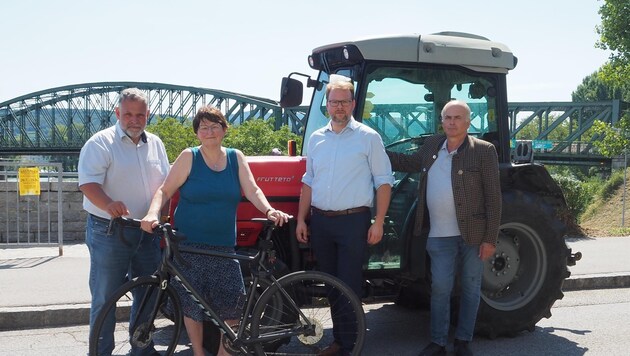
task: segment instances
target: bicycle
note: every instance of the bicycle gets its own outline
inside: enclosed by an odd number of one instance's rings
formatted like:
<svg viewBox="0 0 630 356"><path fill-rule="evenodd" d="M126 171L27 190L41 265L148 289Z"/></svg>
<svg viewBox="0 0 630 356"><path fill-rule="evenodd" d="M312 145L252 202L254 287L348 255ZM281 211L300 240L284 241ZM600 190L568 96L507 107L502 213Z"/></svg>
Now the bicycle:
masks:
<svg viewBox="0 0 630 356"><path fill-rule="evenodd" d="M336 310L335 316L351 322L352 335L344 335L355 341L350 355L360 355L366 332L364 313L360 299L339 279L326 273L315 271L299 271L277 278L273 276L271 266L276 259L271 238L276 227L267 219L252 219L263 224L264 239L260 240L256 254L230 253L195 249L178 243L184 238L169 224L160 224L155 230L163 239L164 249L159 267L153 275L134 278L123 285L110 297L96 319L94 329L90 336L89 355L98 355L99 344L112 342L99 337L107 324L111 324L115 315L113 354L127 354L133 347L134 351L155 347L159 354L172 355L178 346L183 320L179 296L171 285L171 278L176 278L184 287L189 295L220 330L225 348L233 354L275 355L316 355L333 341L331 307ZM193 253L240 260L251 264L251 274L244 299L241 318L237 325L227 325L181 274L174 260L181 261L180 252ZM140 220L120 218L115 222L123 226L140 227ZM130 308L133 298L141 300L134 309ZM165 308L167 300L172 308Z"/></svg>

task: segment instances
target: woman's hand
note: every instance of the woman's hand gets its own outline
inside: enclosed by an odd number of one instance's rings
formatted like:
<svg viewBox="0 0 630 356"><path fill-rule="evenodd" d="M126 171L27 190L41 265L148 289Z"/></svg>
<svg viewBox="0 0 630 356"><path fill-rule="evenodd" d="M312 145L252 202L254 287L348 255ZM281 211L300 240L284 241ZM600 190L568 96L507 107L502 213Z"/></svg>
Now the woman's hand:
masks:
<svg viewBox="0 0 630 356"><path fill-rule="evenodd" d="M266 218L274 222L275 225L280 226L281 226L289 220L292 216L283 212L284 211L277 210L272 208L267 211Z"/></svg>
<svg viewBox="0 0 630 356"><path fill-rule="evenodd" d="M147 214L141 221L141 229L149 233L153 233L154 228L158 225L159 221L157 217L156 216L151 214Z"/></svg>

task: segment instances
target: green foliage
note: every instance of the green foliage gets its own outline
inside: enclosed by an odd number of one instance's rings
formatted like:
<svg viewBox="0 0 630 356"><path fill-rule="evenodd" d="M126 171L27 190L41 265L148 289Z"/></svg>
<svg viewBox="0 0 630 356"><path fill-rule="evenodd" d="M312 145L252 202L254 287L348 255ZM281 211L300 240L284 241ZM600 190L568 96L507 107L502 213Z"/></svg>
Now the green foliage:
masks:
<svg viewBox="0 0 630 356"><path fill-rule="evenodd" d="M606 101L616 99L630 101L630 87L627 86L623 87L611 82L603 80L603 67L584 78L581 83L572 94L572 102Z"/></svg>
<svg viewBox="0 0 630 356"><path fill-rule="evenodd" d="M552 174L553 179L555 180L562 190L570 212L578 220L586 208L591 202L593 195L592 190L597 188L584 184L570 173L565 173L563 174Z"/></svg>
<svg viewBox="0 0 630 356"><path fill-rule="evenodd" d="M229 147L236 148L242 151L246 156L267 155L271 154L272 149L277 148L286 156L287 144L287 140L295 140L300 148L302 140L298 135L290 132L288 126L284 125L278 130L274 130L274 121L271 119L266 121L262 119L247 120L240 126L230 128L223 142L224 146Z"/></svg>
<svg viewBox="0 0 630 356"><path fill-rule="evenodd" d="M630 21L630 3L626 0L604 0L598 12L601 17L601 24L595 28L600 37L596 46L604 50L612 51L609 62L605 63L597 72L585 78L583 82L573 94L574 100L602 100L619 99L630 102L630 39L628 28ZM614 128L602 122L595 122L594 127L594 133L606 136L599 142L595 142L595 146L606 156L619 155L630 142L630 114L626 112Z"/></svg>
<svg viewBox="0 0 630 356"><path fill-rule="evenodd" d="M553 176L565 176L574 177L581 181L586 181L590 179L590 177L595 175L599 173L599 171L595 169L591 171L591 167L581 166L558 165L546 164L545 167L549 173Z"/></svg>
<svg viewBox="0 0 630 356"><path fill-rule="evenodd" d="M581 217L583 219L590 217L602 206L607 203L617 189L623 184L624 176L624 170L617 170L611 175L609 179L603 182L601 180L590 182L591 187L586 189L590 189L590 194L592 197L590 203L584 211Z"/></svg>
<svg viewBox="0 0 630 356"><path fill-rule="evenodd" d="M604 122L597 120L593 123L593 131L603 137L599 140L594 142L595 147L597 147L602 155L609 157L622 154L624 150L630 145L630 118L626 114L625 117L618 122L614 127Z"/></svg>
<svg viewBox="0 0 630 356"><path fill-rule="evenodd" d="M597 193L597 197L605 201L609 200L612 196L615 191L623 184L624 177L623 170L616 170L610 177L600 189Z"/></svg>
<svg viewBox="0 0 630 356"><path fill-rule="evenodd" d="M611 230L610 231L613 236L630 236L630 227L624 227L622 228L611 228Z"/></svg>
<svg viewBox="0 0 630 356"><path fill-rule="evenodd" d="M179 155L186 148L198 145L199 141L193 131L191 123L187 121L181 124L176 118L158 118L157 122L147 126L146 130L159 136L164 143L167 153L169 161L172 163Z"/></svg>
<svg viewBox="0 0 630 356"><path fill-rule="evenodd" d="M286 155L287 145L287 140L295 140L299 150L302 140L299 136L290 132L288 126L284 125L278 130L274 130L273 119L266 121L262 119L257 119L253 120L249 120L237 127L230 127L222 145L229 147L240 149L245 155L251 156L260 155L270 155L273 148L278 148L282 153ZM199 140L193 131L192 124L187 121L181 124L178 119L170 118L158 118L156 123L148 125L146 130L159 136L164 142L169 160L172 163L184 149L199 145Z"/></svg>
<svg viewBox="0 0 630 356"><path fill-rule="evenodd" d="M603 4L598 12L601 16L601 25L596 27L597 33L601 36L596 46L602 49L612 51L610 62L605 65L602 69L602 79L612 84L615 84L621 87L626 86L630 77L630 37L628 34L628 25L630 22L630 5L627 0L604 0Z"/></svg>

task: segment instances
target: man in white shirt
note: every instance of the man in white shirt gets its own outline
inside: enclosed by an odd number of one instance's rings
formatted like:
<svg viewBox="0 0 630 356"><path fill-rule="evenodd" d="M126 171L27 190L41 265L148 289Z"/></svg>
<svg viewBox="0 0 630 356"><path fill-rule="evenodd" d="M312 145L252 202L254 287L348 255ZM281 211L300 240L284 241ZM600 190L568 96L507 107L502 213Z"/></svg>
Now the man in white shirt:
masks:
<svg viewBox="0 0 630 356"><path fill-rule="evenodd" d="M388 209L393 181L391 165L385 151L382 140L377 132L362 123L357 122L352 116L355 105L353 84L349 81L332 81L327 88L327 107L330 117L329 124L313 133L308 143L308 154L298 212L296 233L298 241L306 244L309 240L305 220L309 212L311 232L310 241L320 270L340 278L361 298L363 285L362 268L367 246L377 244L382 238L385 215ZM348 355L354 344L352 322L344 320L332 307L334 342L318 355ZM374 189L376 189L376 206L374 220L372 224L371 208L374 204Z"/></svg>
<svg viewBox="0 0 630 356"><path fill-rule="evenodd" d="M128 279L143 275L150 275L155 271L160 261L159 240L153 235L134 228L111 226L111 219L123 216L140 220L144 217L154 194L164 180L169 170L169 163L163 142L157 136L144 131L149 117L148 103L145 93L135 88L122 90L115 113L118 120L115 125L94 134L81 149L78 168L80 190L84 193L83 207L88 213L86 229L86 243L90 253L90 267L89 284L92 297L90 316L90 327L91 333L96 318L107 298ZM104 342L98 343L104 347L98 354L111 354L113 347L113 336L114 318L112 314L111 326L99 336ZM142 350L132 350L132 354L151 355L156 353L152 346ZM124 239L119 238L118 234L113 232L123 233Z"/></svg>

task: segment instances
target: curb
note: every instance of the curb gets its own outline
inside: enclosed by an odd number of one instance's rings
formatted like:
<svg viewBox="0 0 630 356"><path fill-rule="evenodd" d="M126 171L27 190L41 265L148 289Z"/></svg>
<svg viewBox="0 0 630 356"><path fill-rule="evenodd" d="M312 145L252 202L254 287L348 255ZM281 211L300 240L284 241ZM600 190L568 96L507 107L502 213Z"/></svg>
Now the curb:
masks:
<svg viewBox="0 0 630 356"><path fill-rule="evenodd" d="M80 325L89 325L90 303L85 304L57 305L25 307L0 308L0 331L16 330L21 329L32 329ZM568 291L602 289L625 288L630 287L630 275L619 273L612 273L608 274L581 275L580 277L566 279L563 284L562 291Z"/></svg>
<svg viewBox="0 0 630 356"><path fill-rule="evenodd" d="M608 274L604 274L582 275L577 278L570 278L565 280L562 287L563 291L591 290L596 289L630 288L630 275L619 273L610 273Z"/></svg>
<svg viewBox="0 0 630 356"><path fill-rule="evenodd" d="M31 329L89 324L90 312L90 304L76 304L72 305L56 305L25 307L0 308L0 331L24 329Z"/></svg>

